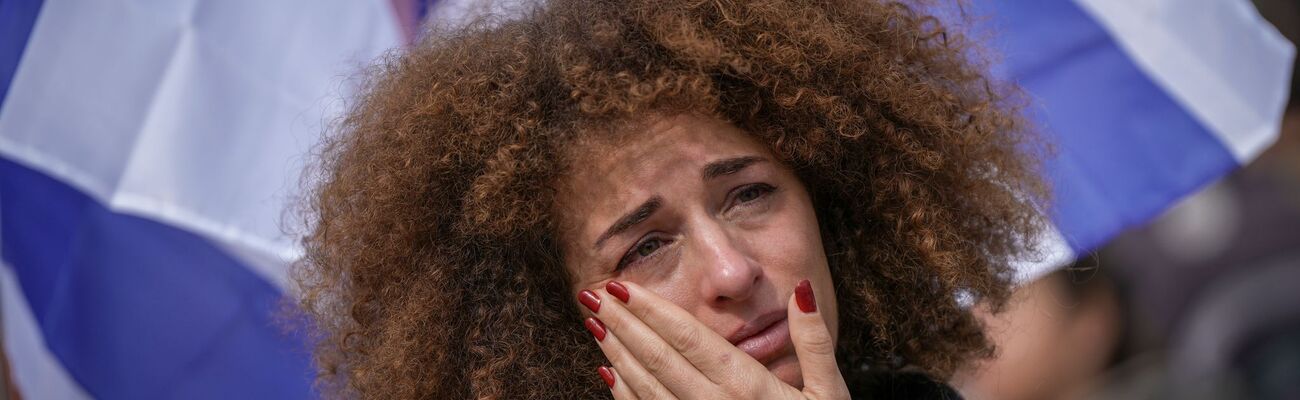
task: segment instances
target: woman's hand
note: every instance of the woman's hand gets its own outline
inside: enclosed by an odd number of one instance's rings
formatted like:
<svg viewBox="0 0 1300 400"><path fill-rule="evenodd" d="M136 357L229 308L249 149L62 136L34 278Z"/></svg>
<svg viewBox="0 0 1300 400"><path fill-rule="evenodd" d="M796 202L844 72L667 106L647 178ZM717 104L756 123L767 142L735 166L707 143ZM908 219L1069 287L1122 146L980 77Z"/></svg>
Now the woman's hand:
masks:
<svg viewBox="0 0 1300 400"><path fill-rule="evenodd" d="M805 385L801 391L782 381L764 366L674 304L631 282L611 282L597 292L583 291L578 297L597 317L585 320L613 368L602 367L599 373L610 386L615 399L849 399L847 387L834 358L834 342L818 308L807 280L801 282L787 304L788 324Z"/></svg>

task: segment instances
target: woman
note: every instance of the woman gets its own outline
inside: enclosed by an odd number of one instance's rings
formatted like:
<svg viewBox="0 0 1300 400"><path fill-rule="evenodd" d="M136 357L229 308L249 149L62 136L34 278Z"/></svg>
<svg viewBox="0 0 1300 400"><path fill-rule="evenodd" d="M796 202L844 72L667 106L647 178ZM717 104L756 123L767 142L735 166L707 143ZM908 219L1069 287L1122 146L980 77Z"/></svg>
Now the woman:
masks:
<svg viewBox="0 0 1300 400"><path fill-rule="evenodd" d="M965 300L998 305L1007 295L1008 262L1024 254L1041 226L1042 185L1027 151L1034 149L1014 107L989 82L966 41L911 5L877 1L623 1L551 0L515 20L432 33L420 44L385 62L322 153L317 186L307 204L313 223L296 276L319 339L316 354L326 395L371 398L584 398L610 396L617 398L812 398L956 396L942 382L962 363L992 352Z"/></svg>

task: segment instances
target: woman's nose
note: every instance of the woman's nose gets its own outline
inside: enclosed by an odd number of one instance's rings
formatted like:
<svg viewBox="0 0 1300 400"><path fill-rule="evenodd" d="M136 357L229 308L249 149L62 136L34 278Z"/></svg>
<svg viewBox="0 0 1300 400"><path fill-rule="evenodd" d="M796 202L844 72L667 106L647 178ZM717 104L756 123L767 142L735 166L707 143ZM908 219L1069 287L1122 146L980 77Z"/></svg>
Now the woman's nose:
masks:
<svg viewBox="0 0 1300 400"><path fill-rule="evenodd" d="M696 237L699 241L697 248L699 257L695 260L705 271L701 284L702 296L715 305L723 305L747 299L753 292L763 274L760 266L755 262L742 242L734 238L720 226L714 225L704 230Z"/></svg>

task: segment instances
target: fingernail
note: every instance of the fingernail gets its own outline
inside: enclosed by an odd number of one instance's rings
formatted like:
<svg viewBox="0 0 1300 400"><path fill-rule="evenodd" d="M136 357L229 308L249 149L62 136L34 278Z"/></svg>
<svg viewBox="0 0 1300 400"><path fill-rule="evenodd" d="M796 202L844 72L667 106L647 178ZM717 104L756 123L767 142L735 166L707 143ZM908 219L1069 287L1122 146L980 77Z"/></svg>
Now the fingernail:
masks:
<svg viewBox="0 0 1300 400"><path fill-rule="evenodd" d="M629 293L626 287L616 281L611 281L606 284L606 290L611 294L626 304L629 300Z"/></svg>
<svg viewBox="0 0 1300 400"><path fill-rule="evenodd" d="M602 341L606 336L606 329L601 321L593 317L585 319L584 324L586 327L593 335L598 341Z"/></svg>
<svg viewBox="0 0 1300 400"><path fill-rule="evenodd" d="M805 279L800 282L796 287L795 292L795 299L798 307L802 312L807 313L816 312L817 306L813 291L810 282Z"/></svg>
<svg viewBox="0 0 1300 400"><path fill-rule="evenodd" d="M615 378L613 372L608 368L604 366L598 367L598 372L602 378L607 384L611 388L613 388L615 384Z"/></svg>
<svg viewBox="0 0 1300 400"><path fill-rule="evenodd" d="M580 302L593 313L598 313L600 306L600 299L597 294L589 290L584 290L579 293L578 297Z"/></svg>

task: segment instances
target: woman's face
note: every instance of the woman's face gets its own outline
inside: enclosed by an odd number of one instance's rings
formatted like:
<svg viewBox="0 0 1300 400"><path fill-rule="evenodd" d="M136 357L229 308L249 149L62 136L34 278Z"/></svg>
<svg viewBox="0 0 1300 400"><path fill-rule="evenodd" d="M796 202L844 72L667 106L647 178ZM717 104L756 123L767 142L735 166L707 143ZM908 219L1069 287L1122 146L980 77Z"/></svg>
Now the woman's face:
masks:
<svg viewBox="0 0 1300 400"><path fill-rule="evenodd" d="M572 295L584 289L598 289L611 280L632 281L671 301L760 362L785 382L801 387L801 374L785 323L787 303L798 281L810 279L831 333L837 333L836 303L811 198L799 179L762 144L729 123L707 117L680 115L652 119L638 132L619 139L616 143L589 144L580 150L560 198L565 262L575 280Z"/></svg>

